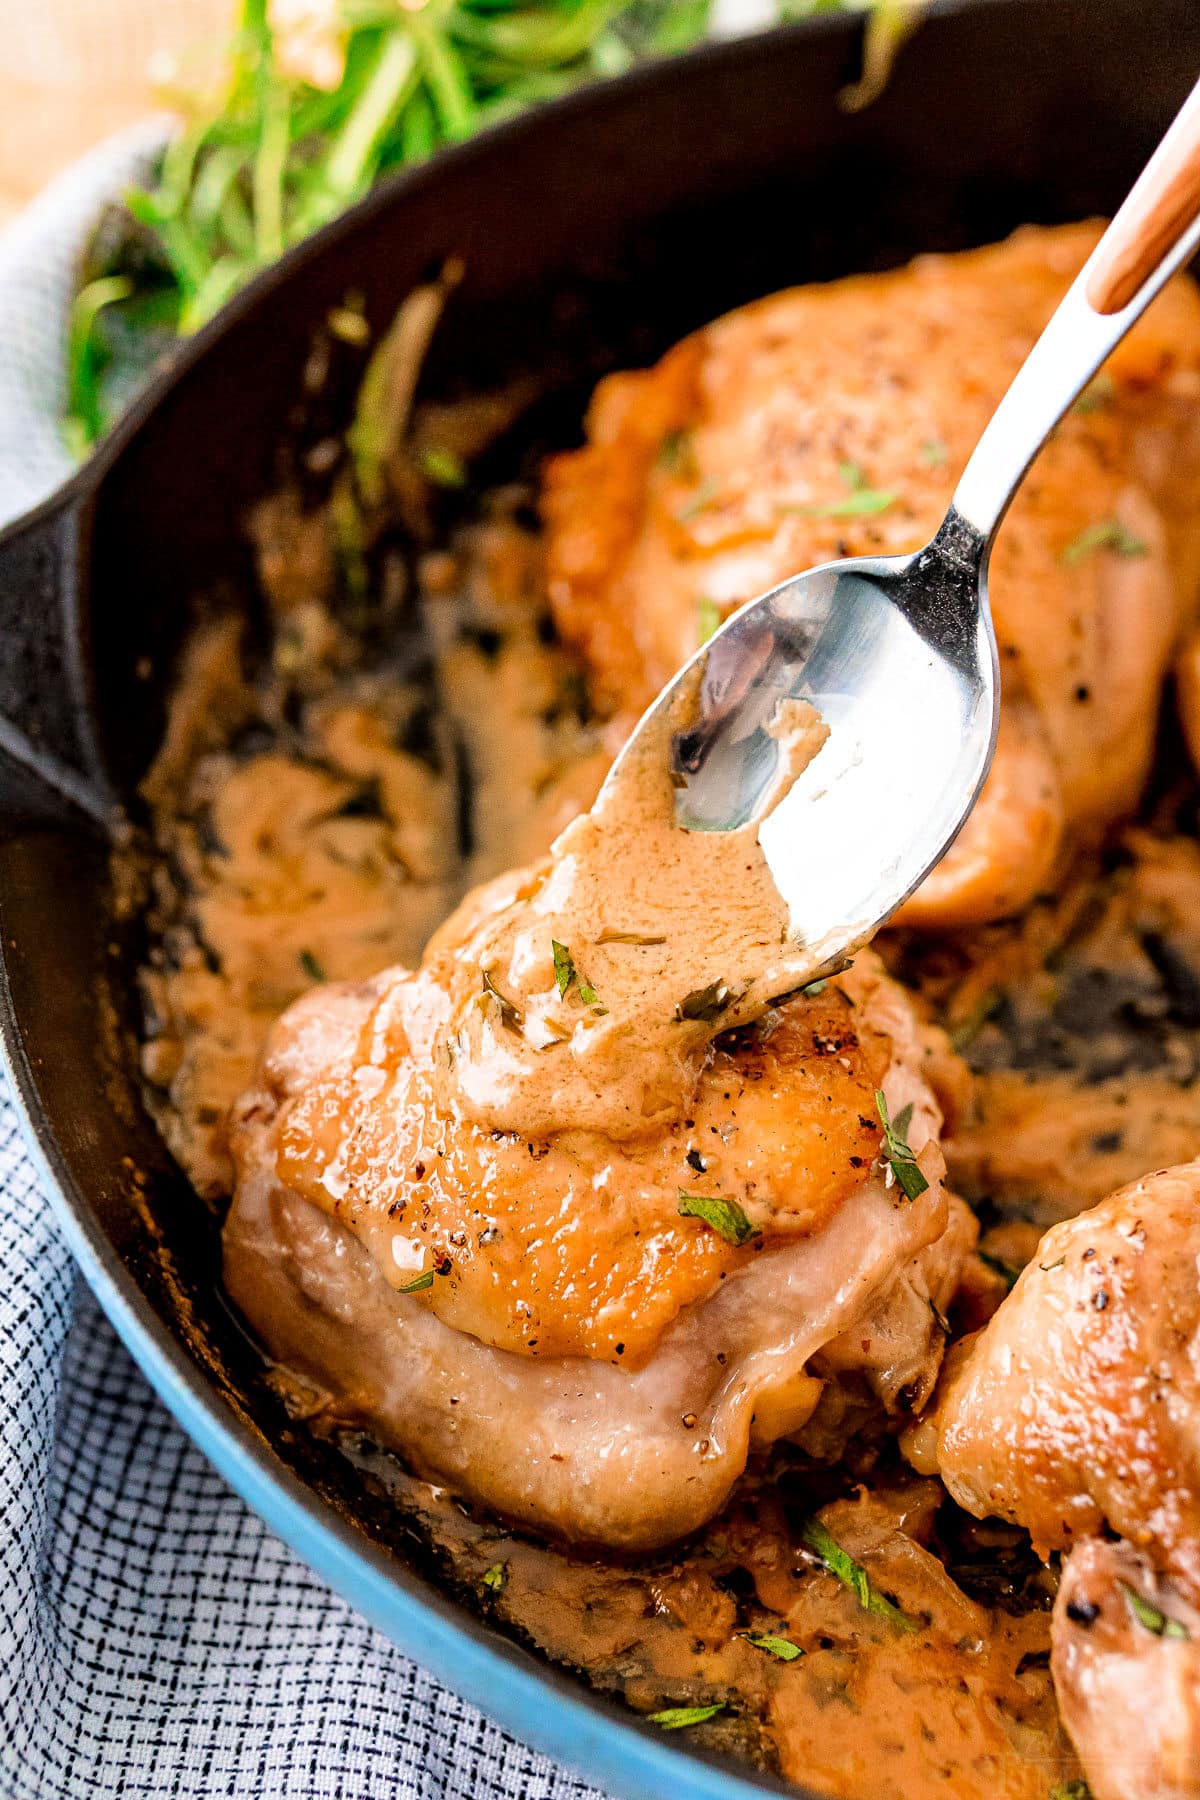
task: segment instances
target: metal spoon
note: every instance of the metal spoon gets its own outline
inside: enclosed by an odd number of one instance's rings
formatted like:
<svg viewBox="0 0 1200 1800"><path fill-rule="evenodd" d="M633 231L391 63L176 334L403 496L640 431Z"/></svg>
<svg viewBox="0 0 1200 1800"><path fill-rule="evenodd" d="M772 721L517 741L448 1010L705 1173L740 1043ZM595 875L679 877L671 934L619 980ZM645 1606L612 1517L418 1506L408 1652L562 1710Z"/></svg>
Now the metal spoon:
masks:
<svg viewBox="0 0 1200 1800"><path fill-rule="evenodd" d="M762 827L760 841L789 912L794 937L819 951L821 968L831 967L891 914L945 854L975 803L992 761L998 725L1000 676L986 587L992 541L1018 487L1044 441L1161 288L1200 245L1200 88L1198 84L1013 381L966 466L942 526L929 544L911 556L851 559L811 569L742 608L697 653L647 712L607 777L606 789L623 780L639 740L698 665L703 672L693 724L673 738L677 822L691 830L726 831L752 820L772 782L780 747L766 729L781 697L809 699L830 729L829 740Z"/></svg>

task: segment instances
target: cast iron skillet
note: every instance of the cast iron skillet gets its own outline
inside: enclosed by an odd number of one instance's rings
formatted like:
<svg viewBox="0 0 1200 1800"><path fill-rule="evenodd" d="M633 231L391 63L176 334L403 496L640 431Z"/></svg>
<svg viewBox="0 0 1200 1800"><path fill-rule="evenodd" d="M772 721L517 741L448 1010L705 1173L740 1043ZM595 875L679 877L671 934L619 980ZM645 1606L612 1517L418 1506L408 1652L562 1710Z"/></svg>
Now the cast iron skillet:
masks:
<svg viewBox="0 0 1200 1800"><path fill-rule="evenodd" d="M953 0L935 7L876 106L848 117L834 97L858 65L858 27L835 19L696 54L558 104L398 178L264 276L199 337L75 480L0 538L0 1026L26 1129L70 1244L118 1330L167 1403L229 1481L334 1586L438 1676L520 1735L625 1795L737 1798L777 1786L688 1749L555 1672L439 1590L416 1537L365 1494L339 1455L292 1432L217 1290L217 1223L167 1157L141 1105L130 1058L137 931L110 918L104 816L115 802L137 811L135 786L155 748L190 595L220 590L232 604L254 604L240 521L250 501L273 484L313 326L353 288L380 329L408 290L454 254L467 266L426 375L430 391L488 385L522 365L553 369L563 418L575 418L587 386L604 366L648 360L690 328L734 305L782 286L993 239L1025 220L1053 222L1112 208L1191 85L1200 62L1200 10L1193 0Z"/></svg>

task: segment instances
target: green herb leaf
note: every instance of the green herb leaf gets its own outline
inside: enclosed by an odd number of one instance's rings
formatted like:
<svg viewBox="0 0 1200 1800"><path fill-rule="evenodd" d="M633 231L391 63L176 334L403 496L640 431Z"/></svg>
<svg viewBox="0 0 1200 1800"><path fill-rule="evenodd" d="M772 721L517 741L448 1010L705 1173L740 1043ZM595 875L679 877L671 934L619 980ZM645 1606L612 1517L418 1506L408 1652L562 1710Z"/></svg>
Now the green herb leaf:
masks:
<svg viewBox="0 0 1200 1800"><path fill-rule="evenodd" d="M1080 1778L1076 1778L1056 1785L1049 1791L1048 1800L1093 1800L1091 1790L1086 1781Z"/></svg>
<svg viewBox="0 0 1200 1800"><path fill-rule="evenodd" d="M914 1201L929 1188L929 1183L917 1163L907 1140L913 1109L912 1102L905 1106L892 1122L889 1117L886 1098L882 1090L877 1090L875 1095L876 1105L884 1131L883 1158L888 1164L897 1183L909 1201Z"/></svg>
<svg viewBox="0 0 1200 1800"><path fill-rule="evenodd" d="M102 434L106 424L99 392L99 385L104 357L96 341L97 321L105 308L129 299L135 290L132 279L121 274L99 278L86 284L76 296L70 315L67 352L68 415L73 448L81 451Z"/></svg>
<svg viewBox="0 0 1200 1800"><path fill-rule="evenodd" d="M1146 542L1133 534L1117 519L1109 519L1089 526L1061 553L1061 562L1070 567L1076 566L1098 551L1109 549L1123 557L1136 557L1146 555L1148 548Z"/></svg>
<svg viewBox="0 0 1200 1800"><path fill-rule="evenodd" d="M810 517L822 519L835 519L878 514L887 510L895 504L899 497L896 492L877 490L864 487L857 489L842 501L821 505L814 505L782 509Z"/></svg>
<svg viewBox="0 0 1200 1800"><path fill-rule="evenodd" d="M419 460L422 473L436 486L449 489L461 489L467 485L468 473L462 458L455 452L447 448L432 446L421 451Z"/></svg>
<svg viewBox="0 0 1200 1800"><path fill-rule="evenodd" d="M940 439L934 438L923 443L920 452L920 459L923 466L929 468L943 467L949 460L949 451L947 445Z"/></svg>
<svg viewBox="0 0 1200 1800"><path fill-rule="evenodd" d="M738 998L725 982L717 980L700 989L693 990L678 1004L677 1013L678 1019L712 1022Z"/></svg>
<svg viewBox="0 0 1200 1800"><path fill-rule="evenodd" d="M707 643L723 623L722 610L715 601L707 597L701 597L697 602L697 640L700 647Z"/></svg>
<svg viewBox="0 0 1200 1800"><path fill-rule="evenodd" d="M489 997L497 1003L501 1025L518 1034L523 1031L524 1015L520 1008L497 989L488 973L484 971L482 975L482 985L483 991L480 997L481 1004Z"/></svg>
<svg viewBox="0 0 1200 1800"><path fill-rule="evenodd" d="M557 941L552 939L553 964L557 988L560 998L565 998L575 974L574 963L569 948Z"/></svg>
<svg viewBox="0 0 1200 1800"><path fill-rule="evenodd" d="M1075 402L1073 411L1084 416L1102 409L1110 403L1115 394L1115 383L1111 375L1103 371L1095 377Z"/></svg>
<svg viewBox="0 0 1200 1800"><path fill-rule="evenodd" d="M646 1715L647 1720L665 1730L677 1730L703 1723L725 1710L727 1703L722 1701L707 1705L673 1707Z"/></svg>
<svg viewBox="0 0 1200 1800"><path fill-rule="evenodd" d="M747 1217L743 1209L736 1201L719 1196L706 1196L678 1189L678 1211L680 1216L698 1218L734 1247L739 1247L758 1234L758 1230Z"/></svg>
<svg viewBox="0 0 1200 1800"><path fill-rule="evenodd" d="M1039 1263L1039 1269L1043 1272L1052 1272L1064 1266L1066 1260L1065 1255L1058 1258L1053 1262L1045 1265Z"/></svg>
<svg viewBox="0 0 1200 1800"><path fill-rule="evenodd" d="M976 1252L980 1261L990 1270L1001 1278L1009 1291L1014 1287L1021 1273L1020 1269L987 1251L980 1249Z"/></svg>
<svg viewBox="0 0 1200 1800"><path fill-rule="evenodd" d="M507 1573L505 1565L501 1563L496 1563L487 1569L481 1578L482 1586L494 1592L501 1592L507 1583Z"/></svg>
<svg viewBox="0 0 1200 1800"><path fill-rule="evenodd" d="M739 1634L751 1646L784 1662L791 1662L805 1655L802 1647L788 1639L774 1634L744 1631Z"/></svg>
<svg viewBox="0 0 1200 1800"><path fill-rule="evenodd" d="M573 981L584 1005L602 1012L608 1010L601 1006L597 993L577 966L568 947L552 939L552 949L555 978L560 998L565 999Z"/></svg>
<svg viewBox="0 0 1200 1800"><path fill-rule="evenodd" d="M950 1031L951 1046L957 1051L962 1052L974 1042L984 1027L1001 1006L1005 995L998 987L986 990L969 1012Z"/></svg>
<svg viewBox="0 0 1200 1800"><path fill-rule="evenodd" d="M671 474L686 478L694 477L696 470L696 463L693 433L687 429L671 430L665 435L660 445L657 457L657 464Z"/></svg>
<svg viewBox="0 0 1200 1800"><path fill-rule="evenodd" d="M431 1268L418 1274L408 1282L402 1285L396 1290L400 1293L407 1295L431 1289L434 1281L434 1272Z"/></svg>
<svg viewBox="0 0 1200 1800"><path fill-rule="evenodd" d="M1120 1581L1119 1585L1124 1593L1131 1611L1138 1622L1149 1632L1158 1637L1183 1641L1190 1641L1190 1633L1182 1622L1166 1614L1126 1582Z"/></svg>
<svg viewBox="0 0 1200 1800"><path fill-rule="evenodd" d="M709 507L716 493L716 484L712 479L707 478L701 482L692 496L676 513L676 518L681 522L687 522Z"/></svg>
<svg viewBox="0 0 1200 1800"><path fill-rule="evenodd" d="M861 490L866 484L863 469L858 463L850 460L843 460L838 462L838 471L841 478L851 490Z"/></svg>
<svg viewBox="0 0 1200 1800"><path fill-rule="evenodd" d="M303 971L310 980L320 984L328 979L320 962L311 950L303 947L298 954L298 960Z"/></svg>
<svg viewBox="0 0 1200 1800"><path fill-rule="evenodd" d="M817 1518L809 1518L800 1530L801 1540L819 1559L828 1571L854 1593L864 1608L907 1632L914 1632L921 1629L920 1621L914 1619L873 1587L866 1569L844 1550L824 1525Z"/></svg>

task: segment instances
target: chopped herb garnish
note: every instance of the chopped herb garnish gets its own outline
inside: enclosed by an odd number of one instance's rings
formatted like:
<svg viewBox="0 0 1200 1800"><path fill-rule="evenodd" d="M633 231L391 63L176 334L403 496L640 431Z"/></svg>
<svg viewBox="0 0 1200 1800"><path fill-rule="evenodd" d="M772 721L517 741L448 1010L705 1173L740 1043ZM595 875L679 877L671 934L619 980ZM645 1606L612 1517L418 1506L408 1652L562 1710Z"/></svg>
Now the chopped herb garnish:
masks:
<svg viewBox="0 0 1200 1800"><path fill-rule="evenodd" d="M1080 1778L1076 1778L1069 1781L1057 1784L1049 1791L1048 1800L1093 1800L1092 1792L1086 1781Z"/></svg>
<svg viewBox="0 0 1200 1800"><path fill-rule="evenodd" d="M1047 1265L1039 1264L1039 1268L1044 1272L1052 1272L1064 1266L1066 1260L1065 1256L1061 1256L1053 1262Z"/></svg>
<svg viewBox="0 0 1200 1800"><path fill-rule="evenodd" d="M665 1730L676 1730L704 1723L726 1709L726 1702L722 1701L707 1705L674 1707L646 1715L648 1721Z"/></svg>
<svg viewBox="0 0 1200 1800"><path fill-rule="evenodd" d="M498 1006L501 1024L506 1028L519 1034L524 1028L524 1016L520 1008L497 989L488 973L484 971L482 975L483 992L479 998L482 1005L488 997L495 1000Z"/></svg>
<svg viewBox="0 0 1200 1800"><path fill-rule="evenodd" d="M901 1109L893 1122L889 1117L886 1098L882 1090L875 1090L876 1105L884 1131L883 1156L895 1180L909 1201L914 1201L929 1188L929 1183L917 1163L907 1139L913 1111L911 1102Z"/></svg>
<svg viewBox="0 0 1200 1800"><path fill-rule="evenodd" d="M597 993L577 966L568 947L552 939L552 949L556 984L560 998L566 998L573 982L584 1005L604 1011L599 1002Z"/></svg>
<svg viewBox="0 0 1200 1800"><path fill-rule="evenodd" d="M574 962L569 949L564 945L552 939L553 962L556 984L560 998L565 998L575 974Z"/></svg>
<svg viewBox="0 0 1200 1800"><path fill-rule="evenodd" d="M658 464L672 474L687 477L695 474L696 465L693 432L688 429L676 429L668 432L661 441L657 458Z"/></svg>
<svg viewBox="0 0 1200 1800"><path fill-rule="evenodd" d="M800 991L805 997L818 997L825 992L829 984L829 977L823 977L815 980L804 986Z"/></svg>
<svg viewBox="0 0 1200 1800"><path fill-rule="evenodd" d="M678 1189L678 1212L680 1216L698 1218L734 1247L739 1247L758 1234L742 1208L736 1201L718 1196L706 1196Z"/></svg>
<svg viewBox="0 0 1200 1800"><path fill-rule="evenodd" d="M969 1047L979 1035L985 1025L999 1009L1004 999L1002 991L996 987L986 990L969 1012L950 1030L951 1048L960 1052Z"/></svg>
<svg viewBox="0 0 1200 1800"><path fill-rule="evenodd" d="M418 1274L408 1282L399 1287L398 1292L402 1294L412 1294L430 1289L434 1281L434 1272L431 1268Z"/></svg>
<svg viewBox="0 0 1200 1800"><path fill-rule="evenodd" d="M1122 1581L1118 1584L1124 1593L1132 1613L1139 1623L1148 1631L1158 1637L1182 1641L1190 1641L1190 1633L1182 1622L1168 1615L1148 1600L1129 1584Z"/></svg>
<svg viewBox="0 0 1200 1800"><path fill-rule="evenodd" d="M783 508L789 512L797 512L803 516L830 519L881 513L891 507L898 498L897 493L873 489L868 486L861 466L851 461L841 461L838 466L840 475L850 490L848 497L840 501L822 505L808 505L797 508Z"/></svg>
<svg viewBox="0 0 1200 1800"><path fill-rule="evenodd" d="M855 1594L863 1608L909 1632L920 1630L920 1624L873 1587L866 1569L844 1550L824 1525L818 1519L810 1518L801 1527L800 1535L803 1542L833 1575Z"/></svg>
<svg viewBox="0 0 1200 1800"><path fill-rule="evenodd" d="M648 935L619 930L612 930L605 928L599 935L596 941L599 945L614 944L622 944L643 947L658 946L666 943L666 937L662 935Z"/></svg>
<svg viewBox="0 0 1200 1800"><path fill-rule="evenodd" d="M697 637L699 646L706 644L723 623L723 615L721 609L715 601L707 597L701 597L697 602Z"/></svg>
<svg viewBox="0 0 1200 1800"><path fill-rule="evenodd" d="M677 1015L680 1020L713 1021L739 997L722 981L718 980L688 994L677 1008Z"/></svg>
<svg viewBox="0 0 1200 1800"><path fill-rule="evenodd" d="M421 471L435 486L451 489L458 489L466 486L468 479L467 468L461 456L448 448L432 446L422 450L419 460Z"/></svg>
<svg viewBox="0 0 1200 1800"><path fill-rule="evenodd" d="M1110 549L1122 557L1134 557L1146 555L1148 547L1145 541L1132 533L1117 519L1097 522L1084 530L1061 554L1061 561L1068 566L1075 566L1100 550Z"/></svg>
<svg viewBox="0 0 1200 1800"><path fill-rule="evenodd" d="M1074 404L1073 411L1084 416L1102 409L1111 401L1115 394L1115 384L1112 376L1106 373L1100 373L1086 387Z"/></svg>
<svg viewBox="0 0 1200 1800"><path fill-rule="evenodd" d="M821 506L806 507L799 510L809 516L825 519L834 519L882 513L896 503L898 496L893 492L861 488L842 501Z"/></svg>
<svg viewBox="0 0 1200 1800"><path fill-rule="evenodd" d="M496 1563L486 1570L481 1579L484 1587L494 1592L502 1591L507 1581L507 1572L504 1564Z"/></svg>
<svg viewBox="0 0 1200 1800"><path fill-rule="evenodd" d="M757 1633L746 1631L739 1634L751 1646L784 1662L791 1662L804 1655L803 1648L788 1639L771 1633Z"/></svg>
<svg viewBox="0 0 1200 1800"><path fill-rule="evenodd" d="M922 443L920 454L920 459L923 466L931 468L944 466L949 458L949 451L947 446L942 440L935 438Z"/></svg>
<svg viewBox="0 0 1200 1800"><path fill-rule="evenodd" d="M929 1297L929 1305L935 1324L945 1337L949 1338L951 1334L951 1328L948 1320L932 1297Z"/></svg>
<svg viewBox="0 0 1200 1800"><path fill-rule="evenodd" d="M1001 1278L1010 1292L1015 1285L1021 1272L1019 1268L983 1249L979 1249L977 1253L980 1261L990 1270Z"/></svg>
<svg viewBox="0 0 1200 1800"><path fill-rule="evenodd" d="M700 483L692 497L678 510L676 517L681 522L687 522L706 509L711 504L716 492L716 484L712 479L707 478Z"/></svg>
<svg viewBox="0 0 1200 1800"><path fill-rule="evenodd" d="M327 977L322 965L312 951L306 947L299 951L298 960L301 967L308 978L314 982L326 982Z"/></svg>

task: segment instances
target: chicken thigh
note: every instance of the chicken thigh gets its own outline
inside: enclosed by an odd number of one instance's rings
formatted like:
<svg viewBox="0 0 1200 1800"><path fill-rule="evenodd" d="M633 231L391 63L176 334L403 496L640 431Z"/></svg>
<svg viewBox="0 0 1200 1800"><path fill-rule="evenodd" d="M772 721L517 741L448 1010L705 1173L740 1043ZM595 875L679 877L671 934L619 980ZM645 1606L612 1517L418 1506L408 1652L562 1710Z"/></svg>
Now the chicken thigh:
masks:
<svg viewBox="0 0 1200 1800"><path fill-rule="evenodd" d="M272 1353L329 1389L343 1415L367 1422L430 1475L529 1525L618 1548L658 1546L699 1526L721 1506L753 1446L812 1429L823 1454L864 1415L918 1410L937 1379L945 1311L975 1226L942 1189L938 1108L926 1076L926 1047L907 999L868 951L837 979L803 986L811 952L792 940L753 826L717 836L679 831L666 761L653 758L629 797L619 785L561 836L546 864L479 889L433 938L418 972L393 970L366 984L319 988L286 1013L269 1041L261 1083L236 1108L231 1142L239 1179L225 1234L226 1285Z"/></svg>
<svg viewBox="0 0 1200 1800"><path fill-rule="evenodd" d="M685 340L649 371L617 374L601 384L590 409L587 445L550 463L544 496L550 596L562 634L582 648L620 735L720 618L792 574L832 557L912 551L938 526L955 479L1002 392L1097 238L1097 225L1022 230L1006 243L962 255L921 258L906 269L784 292L738 310ZM994 773L961 839L905 909L909 923L969 924L1015 912L1039 891L1068 847L1093 840L1136 802L1149 768L1159 688L1200 582L1200 295L1183 279L1165 293L1048 444L1018 497L997 544L989 583L1003 666L1004 712Z"/></svg>
<svg viewBox="0 0 1200 1800"><path fill-rule="evenodd" d="M1043 1556L1109 1528L1147 1552L1193 1604L1200 1604L1200 1172L1199 1162L1150 1175L1046 1233L1035 1256L981 1335L957 1348L936 1411L938 1469L955 1500L977 1516L998 1515L1026 1527Z"/></svg>

